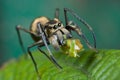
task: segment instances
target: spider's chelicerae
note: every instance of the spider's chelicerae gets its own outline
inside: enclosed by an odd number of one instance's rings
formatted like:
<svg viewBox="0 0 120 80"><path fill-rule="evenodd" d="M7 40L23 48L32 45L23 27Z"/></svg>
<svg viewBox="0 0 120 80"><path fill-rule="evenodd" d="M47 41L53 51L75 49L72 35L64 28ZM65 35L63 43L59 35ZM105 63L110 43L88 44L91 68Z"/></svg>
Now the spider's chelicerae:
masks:
<svg viewBox="0 0 120 80"><path fill-rule="evenodd" d="M56 50L59 50L61 46L64 46L66 41L66 40L73 39L74 39L72 35L71 31L75 31L84 41L89 48L95 51L97 51L96 48L96 40L95 35L92 29L88 23L81 18L74 12L73 11L73 10L66 8L64 8L65 23L65 27L61 21L59 19L59 9L56 9L55 14L55 18L52 20L48 19L48 18L43 16L35 19L32 23L30 29L31 30L28 30L24 28L19 25L16 28L18 35L21 47L22 47L23 51L25 51L20 35L20 32L19 31L21 30L30 34L35 42L36 43L34 43L27 48L27 50L34 64L35 68L36 71L39 76L38 68L37 70L37 65L34 59L30 50L32 47L37 46L39 51L45 55L50 61L54 63L57 67L62 68L57 62L48 46L48 45L52 45ZM89 30L92 34L93 39L94 43L94 46L92 46L81 30L80 26L76 25L73 21L69 21L68 18L67 13L71 13L72 15L73 16L78 20L84 24ZM42 46L45 46L48 51L48 54L41 49ZM79 47L79 52L80 50L81 46L77 46ZM77 45L79 45L80 41L78 44L74 43ZM68 53L69 55L69 52Z"/></svg>

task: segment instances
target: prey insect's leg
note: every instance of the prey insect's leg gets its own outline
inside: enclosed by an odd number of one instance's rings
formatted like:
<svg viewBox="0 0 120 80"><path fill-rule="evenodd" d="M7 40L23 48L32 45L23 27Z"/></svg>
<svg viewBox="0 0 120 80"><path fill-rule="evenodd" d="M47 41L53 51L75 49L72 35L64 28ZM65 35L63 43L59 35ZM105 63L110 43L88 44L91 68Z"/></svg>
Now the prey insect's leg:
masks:
<svg viewBox="0 0 120 80"><path fill-rule="evenodd" d="M20 30L30 34L37 35L32 32L26 29L21 27L19 24L17 27L16 25L16 29L19 40L21 46L24 53L26 53L26 51L23 45L22 38L21 40Z"/></svg>
<svg viewBox="0 0 120 80"><path fill-rule="evenodd" d="M50 50L47 43L45 34L43 33L45 33L42 28L40 23L39 22L37 26L38 28L40 33L45 46L47 48L49 55L51 59L56 65L57 66L60 68L62 68L57 62L53 56L53 55Z"/></svg>
<svg viewBox="0 0 120 80"><path fill-rule="evenodd" d="M55 18L59 19L59 8L56 8L55 13Z"/></svg>
<svg viewBox="0 0 120 80"><path fill-rule="evenodd" d="M37 65L33 56L30 50L32 48L35 46L36 46L42 43L42 40L39 41L31 45L27 48L28 53L30 56L32 60L37 74L39 79L40 79L39 71L38 70Z"/></svg>
<svg viewBox="0 0 120 80"><path fill-rule="evenodd" d="M40 47L38 47L38 50L42 53L53 63L58 66L60 66L58 67L62 69L62 67L58 64L53 56L51 56L47 55L43 50L42 51Z"/></svg>

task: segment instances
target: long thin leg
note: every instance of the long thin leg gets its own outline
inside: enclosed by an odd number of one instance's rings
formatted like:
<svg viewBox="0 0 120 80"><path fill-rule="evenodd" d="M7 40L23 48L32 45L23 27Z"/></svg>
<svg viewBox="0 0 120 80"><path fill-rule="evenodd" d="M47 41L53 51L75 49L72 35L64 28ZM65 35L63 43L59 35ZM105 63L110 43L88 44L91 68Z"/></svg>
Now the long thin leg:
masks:
<svg viewBox="0 0 120 80"><path fill-rule="evenodd" d="M96 38L93 30L91 26L84 20L76 14L73 10L66 8L64 8L64 12L66 24L68 25L68 23L67 12L69 12L77 19L81 22L89 29L92 34L92 35L94 42L94 48L96 48Z"/></svg>
<svg viewBox="0 0 120 80"><path fill-rule="evenodd" d="M57 66L60 68L62 68L57 62L53 56L53 55L50 50L46 41L46 38L43 31L41 30L43 30L40 23L39 22L37 26L38 28L40 33L43 41L48 51L49 55L51 59L56 65Z"/></svg>
<svg viewBox="0 0 120 80"><path fill-rule="evenodd" d="M46 56L50 61L56 65L57 65L58 68L58 65L61 70L63 68L58 64L53 56L48 56L44 51L39 48L41 47L38 47L38 50Z"/></svg>
<svg viewBox="0 0 120 80"><path fill-rule="evenodd" d="M24 28L23 28L19 25L15 27L17 28L16 29L19 40L21 46L24 53L26 53L26 51L24 47L20 33L20 30L30 34L32 34L36 36L38 36L36 34Z"/></svg>
<svg viewBox="0 0 120 80"><path fill-rule="evenodd" d="M56 8L55 13L55 18L59 19L59 8Z"/></svg>
<svg viewBox="0 0 120 80"><path fill-rule="evenodd" d="M84 34L82 33L83 34L79 34L79 35L86 43L89 48L97 52L98 52L95 47L92 47L90 43Z"/></svg>
<svg viewBox="0 0 120 80"><path fill-rule="evenodd" d="M64 9L64 13L65 21L66 27L68 24L68 20L67 13L66 9Z"/></svg>
<svg viewBox="0 0 120 80"><path fill-rule="evenodd" d="M73 23L74 22L70 22L68 28L69 28L74 31L77 32L77 33L85 42L87 46L91 49L92 49L97 52L97 50L93 47L92 46L89 41L86 37L79 26L78 28L78 25L74 25L76 24L72 25Z"/></svg>
<svg viewBox="0 0 120 80"><path fill-rule="evenodd" d="M27 48L28 53L30 56L32 60L37 74L39 79L40 79L39 71L38 70L37 65L32 54L30 50L31 48L38 45L42 43L41 39L40 41L37 42L31 45Z"/></svg>

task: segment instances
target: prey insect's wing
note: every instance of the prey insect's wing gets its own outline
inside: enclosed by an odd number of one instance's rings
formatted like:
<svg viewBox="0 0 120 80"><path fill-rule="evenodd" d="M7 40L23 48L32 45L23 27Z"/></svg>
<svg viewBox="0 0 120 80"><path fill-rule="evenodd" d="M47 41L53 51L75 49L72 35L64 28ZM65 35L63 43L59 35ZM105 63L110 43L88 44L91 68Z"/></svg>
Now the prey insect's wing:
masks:
<svg viewBox="0 0 120 80"><path fill-rule="evenodd" d="M66 24L67 27L68 23L67 12L71 13L74 17L86 26L92 34L93 39L94 43L94 48L96 48L96 38L93 30L91 26L84 20L76 14L73 10L66 8L64 8L64 12ZM85 35L80 36L87 42L89 43L89 42L85 36Z"/></svg>

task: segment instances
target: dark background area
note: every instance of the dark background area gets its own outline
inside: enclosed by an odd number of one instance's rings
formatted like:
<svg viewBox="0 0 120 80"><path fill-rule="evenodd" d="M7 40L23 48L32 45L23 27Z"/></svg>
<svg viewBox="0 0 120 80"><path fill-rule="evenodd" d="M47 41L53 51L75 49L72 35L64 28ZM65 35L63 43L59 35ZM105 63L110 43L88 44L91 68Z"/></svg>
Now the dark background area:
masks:
<svg viewBox="0 0 120 80"><path fill-rule="evenodd" d="M63 23L64 21L63 9L64 7L73 9L77 14L88 22L92 27L95 32L97 40L97 48L102 49L120 49L120 1L118 0L76 0L1 0L0 3L0 63L2 63L8 59L18 57L23 53L19 44L18 39L15 28L15 26L19 24L28 29L30 25L33 20L34 19L40 16L46 16L52 19L54 18L54 12L56 8L60 8L60 18ZM24 42L25 47L26 47L33 42L29 34L22 32L22 38Z"/></svg>

